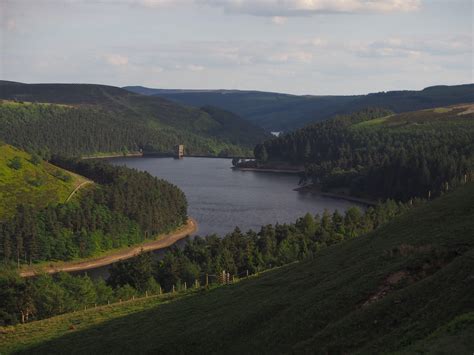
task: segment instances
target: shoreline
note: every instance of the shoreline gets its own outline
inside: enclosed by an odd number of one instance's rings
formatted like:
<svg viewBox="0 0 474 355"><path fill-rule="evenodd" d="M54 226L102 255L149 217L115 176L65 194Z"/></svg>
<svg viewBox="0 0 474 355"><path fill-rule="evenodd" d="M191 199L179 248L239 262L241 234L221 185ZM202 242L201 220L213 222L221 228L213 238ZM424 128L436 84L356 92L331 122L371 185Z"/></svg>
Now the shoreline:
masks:
<svg viewBox="0 0 474 355"><path fill-rule="evenodd" d="M139 152L134 152L130 153L125 153L127 154L119 153L110 153L102 155L92 156L83 156L79 159L85 160L94 159L105 159L109 158L128 157L142 157L143 155L143 153Z"/></svg>
<svg viewBox="0 0 474 355"><path fill-rule="evenodd" d="M166 248L171 246L178 241L187 237L197 232L198 228L198 224L193 218L189 217L187 223L176 230L166 234L159 235L157 239L124 249L108 255L87 260L67 262L57 265L29 267L19 272L20 277L32 277L40 273L54 274L62 271L67 272L72 272L88 270L112 264L116 262L128 259L136 256L142 252L152 251Z"/></svg>
<svg viewBox="0 0 474 355"><path fill-rule="evenodd" d="M276 173L295 174L300 174L304 172L304 170L281 169L263 168L249 168L231 167L231 169L238 171L250 171L255 172L272 173Z"/></svg>
<svg viewBox="0 0 474 355"><path fill-rule="evenodd" d="M340 199L352 202L363 204L367 206L375 206L377 203L377 201L361 198L344 194L327 192L322 192L317 186L310 184L312 185L307 185L295 188L294 191L301 192L308 192L317 194L323 197L327 197L336 199Z"/></svg>

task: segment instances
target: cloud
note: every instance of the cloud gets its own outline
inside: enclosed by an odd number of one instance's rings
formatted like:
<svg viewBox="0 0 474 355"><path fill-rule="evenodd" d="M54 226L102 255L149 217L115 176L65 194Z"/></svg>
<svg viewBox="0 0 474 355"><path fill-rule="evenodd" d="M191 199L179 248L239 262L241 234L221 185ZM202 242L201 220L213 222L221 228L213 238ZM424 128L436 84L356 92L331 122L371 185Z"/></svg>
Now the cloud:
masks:
<svg viewBox="0 0 474 355"><path fill-rule="evenodd" d="M295 16L307 16L315 14L328 13L336 14L339 13L380 13L403 12L410 12L418 10L421 6L421 0L196 0L197 3L221 8L230 13L239 13L258 16L280 17Z"/></svg>
<svg viewBox="0 0 474 355"><path fill-rule="evenodd" d="M189 65L187 65L186 68L191 71L195 72L199 72L204 70L205 68L203 66L191 64Z"/></svg>
<svg viewBox="0 0 474 355"><path fill-rule="evenodd" d="M410 12L418 10L421 6L422 0L36 0L39 2L52 2L76 4L88 4L101 3L99 4L142 6L151 8L172 7L188 7L192 5L203 6L209 6L223 9L226 13L271 17L273 22L277 24L281 24L285 22L285 17L292 16L307 16L324 13L328 14L349 13L377 13Z"/></svg>
<svg viewBox="0 0 474 355"><path fill-rule="evenodd" d="M286 24L287 20L287 18L285 17L279 16L275 16L271 18L272 23L273 23L277 25L282 25Z"/></svg>
<svg viewBox="0 0 474 355"><path fill-rule="evenodd" d="M122 55L116 54L108 54L104 56L104 57L107 63L114 66L124 66L128 65L129 61L128 57Z"/></svg>

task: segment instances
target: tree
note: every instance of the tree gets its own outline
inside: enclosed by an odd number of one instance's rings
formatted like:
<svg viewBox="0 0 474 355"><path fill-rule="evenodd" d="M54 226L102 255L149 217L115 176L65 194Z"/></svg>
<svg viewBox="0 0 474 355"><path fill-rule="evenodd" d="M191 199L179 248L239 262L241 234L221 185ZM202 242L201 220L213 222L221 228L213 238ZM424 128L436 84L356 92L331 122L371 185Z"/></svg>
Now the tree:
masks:
<svg viewBox="0 0 474 355"><path fill-rule="evenodd" d="M264 144L257 144L254 150L254 154L256 159L261 162L266 162L268 159L268 155L267 150Z"/></svg>

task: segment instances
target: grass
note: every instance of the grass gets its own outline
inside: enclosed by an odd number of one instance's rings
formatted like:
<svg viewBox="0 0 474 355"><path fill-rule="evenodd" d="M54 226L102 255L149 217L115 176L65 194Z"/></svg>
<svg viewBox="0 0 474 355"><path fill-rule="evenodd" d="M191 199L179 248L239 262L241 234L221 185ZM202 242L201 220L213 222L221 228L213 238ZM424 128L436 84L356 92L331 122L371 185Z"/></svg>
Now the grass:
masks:
<svg viewBox="0 0 474 355"><path fill-rule="evenodd" d="M66 315L15 327L0 328L0 352L49 353L249 353L375 353L405 353L455 350L456 354L472 354L473 345L471 336L474 286L472 281L474 266L474 184L471 183L401 216L372 233L323 250L312 260L290 265L237 284L196 293L164 303L147 302L114 306L113 310L92 310ZM77 319L81 322L73 330L70 326Z"/></svg>
<svg viewBox="0 0 474 355"><path fill-rule="evenodd" d="M83 177L72 173L57 167L44 161L39 161L35 163L31 155L25 152L8 145L0 143L0 220L7 218L12 215L15 209L18 204L27 203L39 207L43 207L51 203L65 202L68 197L75 188L82 183L87 180ZM18 161L19 166L16 168L12 167L12 161Z"/></svg>
<svg viewBox="0 0 474 355"><path fill-rule="evenodd" d="M389 117L392 117L390 116L386 116L384 117L378 118L366 121L360 122L358 123L353 126L355 128L363 128L368 127L381 125L382 123L386 122Z"/></svg>

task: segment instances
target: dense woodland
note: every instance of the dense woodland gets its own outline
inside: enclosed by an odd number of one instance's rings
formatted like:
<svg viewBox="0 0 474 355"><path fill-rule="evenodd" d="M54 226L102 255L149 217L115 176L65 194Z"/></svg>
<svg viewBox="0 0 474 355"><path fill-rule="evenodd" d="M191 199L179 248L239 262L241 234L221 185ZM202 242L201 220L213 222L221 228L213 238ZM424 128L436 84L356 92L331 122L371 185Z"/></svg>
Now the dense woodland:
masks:
<svg viewBox="0 0 474 355"><path fill-rule="evenodd" d="M46 159L51 155L77 156L108 152L128 153L129 152L146 151L164 153L172 153L174 145L181 143L185 145L187 154L206 155L238 156L247 155L250 148L243 146L239 140L239 133L232 131L235 138L231 141L226 137L219 138L213 137L213 132L200 134L186 129L179 129L156 122L151 126L143 116L128 112L112 112L101 107L90 106L72 107L62 105L17 103L0 103L0 138L6 142L31 152L38 153Z"/></svg>
<svg viewBox="0 0 474 355"><path fill-rule="evenodd" d="M234 276L243 276L304 259L317 258L317 252L323 248L351 239L380 227L394 217L408 210L412 205L388 201L363 211L355 207L348 209L343 215L337 211L330 213L326 211L320 216L305 215L293 224L269 225L262 227L260 232L249 231L244 233L237 228L231 233L222 238L216 235L195 238L188 241L183 249L171 248L160 261L155 261L149 253L113 265L107 283L102 280L96 282L85 276L72 276L63 272L54 276L44 275L28 279L21 279L13 272L0 273L0 324L12 324L17 322L45 318L99 304L129 299L134 296L159 293L160 289L168 293L174 288L179 291L185 283L190 286L197 282L203 286L207 274L210 283L218 282L217 275L225 271ZM413 205L423 202L416 200Z"/></svg>
<svg viewBox="0 0 474 355"><path fill-rule="evenodd" d="M106 250L139 243L160 233L167 232L185 223L187 216L187 203L183 192L173 185L148 174L123 167L116 167L100 162L66 160L56 159L56 164L87 177L97 183L92 187L85 188L80 194L80 198L64 204L51 205L42 209L37 209L28 205L19 205L14 217L0 224L0 259L7 263L31 263L52 260L69 260L80 257L89 257Z"/></svg>
<svg viewBox="0 0 474 355"><path fill-rule="evenodd" d="M0 81L0 138L10 144L33 152L44 151L65 156L77 156L101 153L137 151L141 150L163 153L171 153L175 144L184 144L188 155L249 156L254 145L268 137L264 130L243 119L238 116L222 110L210 107L201 109L179 104L157 97L150 97L132 93L116 87L85 84L28 84Z"/></svg>
<svg viewBox="0 0 474 355"><path fill-rule="evenodd" d="M347 116L340 116L270 140L256 146L255 155L260 164L283 161L293 164L305 164L304 181L320 184L324 190L347 188L351 194L376 198L393 198L397 200L407 200L415 196L427 197L429 192L437 193L469 175L474 165L474 117L472 113L460 114L464 109L447 109L423 111L390 116L392 112L379 109L369 109Z"/></svg>
<svg viewBox="0 0 474 355"><path fill-rule="evenodd" d="M367 107L383 107L399 113L461 103L474 102L474 84L446 86L437 86L429 87L419 91L404 90L373 93L365 95L337 96L333 95L321 96L284 94L271 92L230 90L164 90L139 87L126 87L127 90L141 94L158 96L178 102L199 107L205 105L211 105L232 112L269 131L280 131L289 132L315 122L327 120L335 115L348 114L358 111Z"/></svg>

